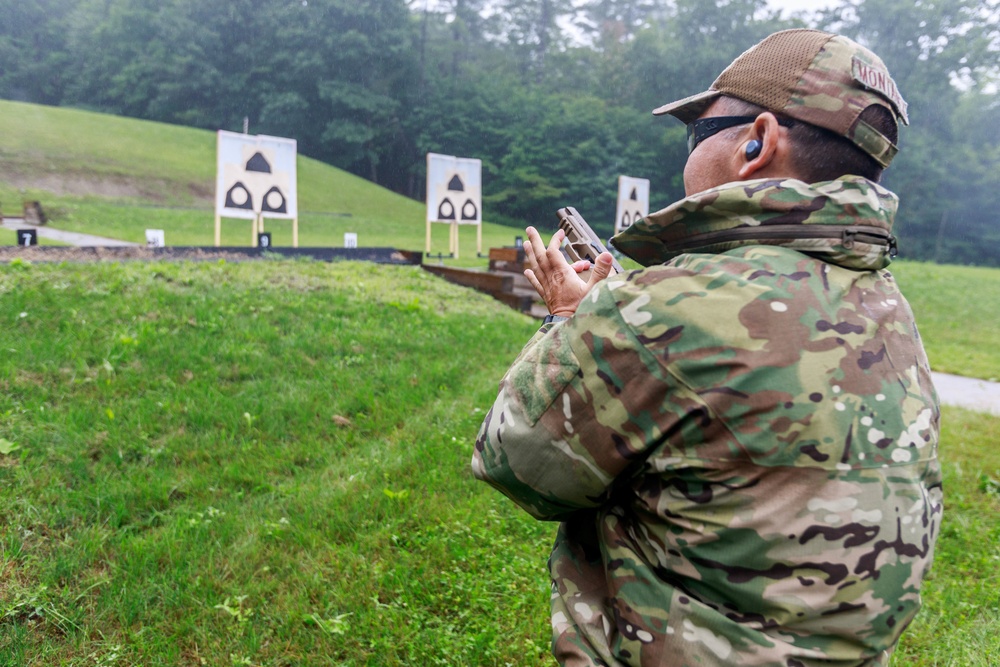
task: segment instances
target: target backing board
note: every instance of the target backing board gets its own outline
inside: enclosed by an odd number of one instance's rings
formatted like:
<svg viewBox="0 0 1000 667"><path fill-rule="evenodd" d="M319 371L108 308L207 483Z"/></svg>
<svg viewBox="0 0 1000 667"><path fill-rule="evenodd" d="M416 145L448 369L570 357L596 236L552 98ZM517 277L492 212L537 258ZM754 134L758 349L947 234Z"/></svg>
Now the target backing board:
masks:
<svg viewBox="0 0 1000 667"><path fill-rule="evenodd" d="M457 157L432 153L427 153L427 222L436 222L479 225L482 221L481 163L479 159Z"/></svg>
<svg viewBox="0 0 1000 667"><path fill-rule="evenodd" d="M619 233L649 214L649 200L650 180L624 176L619 176L617 207L615 223L615 234Z"/></svg>
<svg viewBox="0 0 1000 667"><path fill-rule="evenodd" d="M263 218L297 219L297 178L296 167L297 145L295 140L261 135L249 135L219 131L217 146L216 216L249 219Z"/></svg>

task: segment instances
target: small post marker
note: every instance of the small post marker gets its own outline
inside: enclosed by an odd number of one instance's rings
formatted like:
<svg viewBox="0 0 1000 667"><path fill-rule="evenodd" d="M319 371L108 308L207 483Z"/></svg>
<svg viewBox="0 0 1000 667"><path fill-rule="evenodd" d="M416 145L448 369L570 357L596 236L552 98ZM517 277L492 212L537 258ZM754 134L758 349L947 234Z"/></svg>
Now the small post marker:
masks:
<svg viewBox="0 0 1000 667"><path fill-rule="evenodd" d="M165 237L164 230L160 229L147 229L145 232L147 247L165 247Z"/></svg>

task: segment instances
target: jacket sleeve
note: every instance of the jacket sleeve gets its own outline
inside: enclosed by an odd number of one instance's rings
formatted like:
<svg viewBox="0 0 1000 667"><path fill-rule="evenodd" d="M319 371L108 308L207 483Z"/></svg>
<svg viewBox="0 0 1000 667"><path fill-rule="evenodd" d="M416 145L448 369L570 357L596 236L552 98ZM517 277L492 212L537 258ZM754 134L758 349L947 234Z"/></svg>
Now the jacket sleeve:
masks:
<svg viewBox="0 0 1000 667"><path fill-rule="evenodd" d="M671 380L659 361L638 341L628 319L645 315L633 304L621 310L613 292L621 287L607 280L590 292L572 319L542 329L524 349L501 381L499 394L479 430L472 463L474 476L493 485L536 518L559 520L580 509L601 506L620 475L663 439L664 429L670 426L658 415L665 393L671 390Z"/></svg>

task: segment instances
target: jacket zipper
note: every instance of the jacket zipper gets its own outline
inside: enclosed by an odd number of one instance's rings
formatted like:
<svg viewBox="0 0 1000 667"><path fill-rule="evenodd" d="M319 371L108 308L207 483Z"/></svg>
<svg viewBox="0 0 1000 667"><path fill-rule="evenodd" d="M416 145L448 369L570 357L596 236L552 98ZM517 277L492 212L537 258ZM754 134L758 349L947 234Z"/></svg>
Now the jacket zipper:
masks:
<svg viewBox="0 0 1000 667"><path fill-rule="evenodd" d="M845 248L850 249L857 243L866 243L885 246L891 259L898 254L896 237L885 230L872 226L860 225L843 227L799 225L762 225L703 233L692 236L677 244L667 244L670 251L684 251L701 246L732 241L762 239L796 239L839 238Z"/></svg>

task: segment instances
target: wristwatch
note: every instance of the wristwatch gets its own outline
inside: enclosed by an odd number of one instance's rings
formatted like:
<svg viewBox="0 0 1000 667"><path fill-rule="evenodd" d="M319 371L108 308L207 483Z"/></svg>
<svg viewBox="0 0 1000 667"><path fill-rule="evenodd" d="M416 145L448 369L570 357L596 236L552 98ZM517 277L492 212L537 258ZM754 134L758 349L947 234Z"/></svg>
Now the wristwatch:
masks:
<svg viewBox="0 0 1000 667"><path fill-rule="evenodd" d="M551 323L556 323L570 319L567 317L549 314L544 317L542 321L543 325Z"/></svg>

